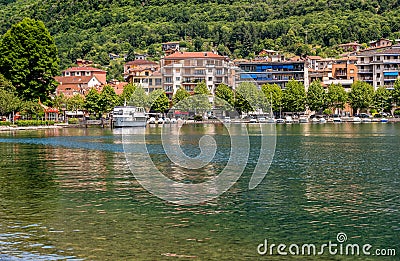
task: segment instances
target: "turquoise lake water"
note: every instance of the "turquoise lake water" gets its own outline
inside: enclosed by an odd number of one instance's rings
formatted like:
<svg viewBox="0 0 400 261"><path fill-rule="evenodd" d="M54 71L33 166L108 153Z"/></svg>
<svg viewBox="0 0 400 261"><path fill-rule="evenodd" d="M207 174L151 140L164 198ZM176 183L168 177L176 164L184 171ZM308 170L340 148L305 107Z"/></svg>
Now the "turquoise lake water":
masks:
<svg viewBox="0 0 400 261"><path fill-rule="evenodd" d="M193 205L177 205L157 198L142 187L129 170L125 157L120 132L107 129L53 129L34 131L0 132L0 260L286 260L290 258L276 253L260 255L256 248L267 240L269 244L314 244L318 247L330 241L338 243L337 234L344 233L347 238L342 244L371 245L371 256L332 255L326 250L323 255L291 255L291 259L314 260L400 260L400 124L344 124L332 124L276 125L276 149L271 167L261 184L251 191L247 186L258 158L261 140L257 126L247 126L251 144L250 157L244 173L230 189L219 197L204 203ZM214 159L200 171L185 170L172 164L163 152L160 139L161 127L146 127L146 144L152 159L158 169L176 181L190 183L202 182L219 173L225 166L229 156L229 136L222 125L192 125L181 127L182 145L187 155L194 156L199 153L198 140L205 134L212 136L219 146ZM375 249L383 250L396 249L396 256L376 257Z"/></svg>

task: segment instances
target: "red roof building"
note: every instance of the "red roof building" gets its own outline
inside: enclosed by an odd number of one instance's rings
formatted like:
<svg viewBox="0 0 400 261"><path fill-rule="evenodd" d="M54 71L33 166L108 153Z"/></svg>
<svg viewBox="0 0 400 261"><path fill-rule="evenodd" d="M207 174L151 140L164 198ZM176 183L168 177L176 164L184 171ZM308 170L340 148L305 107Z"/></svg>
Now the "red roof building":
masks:
<svg viewBox="0 0 400 261"><path fill-rule="evenodd" d="M76 94L80 94L85 95L91 88L95 88L100 91L102 88L102 86L106 84L106 76L107 72L103 70L97 68L86 66L82 66L78 67L72 67L67 69L62 72L62 76L55 77L55 79L59 84L56 90L56 94L58 95L62 93L66 96L72 96Z"/></svg>

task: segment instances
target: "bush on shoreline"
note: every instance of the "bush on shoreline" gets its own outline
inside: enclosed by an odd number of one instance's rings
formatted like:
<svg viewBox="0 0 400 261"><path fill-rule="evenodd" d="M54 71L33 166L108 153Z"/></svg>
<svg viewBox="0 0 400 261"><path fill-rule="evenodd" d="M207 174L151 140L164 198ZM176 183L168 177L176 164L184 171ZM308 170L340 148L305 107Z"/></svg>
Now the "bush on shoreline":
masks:
<svg viewBox="0 0 400 261"><path fill-rule="evenodd" d="M68 120L68 124L78 124L79 123L79 119L77 118L71 118L69 119Z"/></svg>
<svg viewBox="0 0 400 261"><path fill-rule="evenodd" d="M38 120L19 120L15 123L18 127L35 126L47 126L54 125L55 123L54 121L46 120L48 121Z"/></svg>
<svg viewBox="0 0 400 261"><path fill-rule="evenodd" d="M11 124L11 122L7 121L0 121L0 126L10 126Z"/></svg>

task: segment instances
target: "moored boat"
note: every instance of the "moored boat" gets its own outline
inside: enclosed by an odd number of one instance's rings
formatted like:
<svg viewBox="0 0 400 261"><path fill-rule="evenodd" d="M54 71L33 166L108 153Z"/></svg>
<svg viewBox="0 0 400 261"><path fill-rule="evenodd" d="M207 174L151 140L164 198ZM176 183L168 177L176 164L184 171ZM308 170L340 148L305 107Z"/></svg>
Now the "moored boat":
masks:
<svg viewBox="0 0 400 261"><path fill-rule="evenodd" d="M146 116L144 108L140 107L130 106L118 106L113 109L113 126L116 127L142 127L146 126Z"/></svg>

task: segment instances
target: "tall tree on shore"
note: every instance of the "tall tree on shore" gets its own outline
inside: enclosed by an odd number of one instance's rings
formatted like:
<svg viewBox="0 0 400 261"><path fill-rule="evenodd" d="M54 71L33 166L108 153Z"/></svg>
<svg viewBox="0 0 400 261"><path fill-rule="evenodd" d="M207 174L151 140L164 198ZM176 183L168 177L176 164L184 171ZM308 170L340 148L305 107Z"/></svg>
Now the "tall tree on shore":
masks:
<svg viewBox="0 0 400 261"><path fill-rule="evenodd" d="M326 105L326 97L327 95L324 89L319 81L316 81L312 82L308 90L307 95L307 103L309 107L312 111L318 112L324 109Z"/></svg>
<svg viewBox="0 0 400 261"><path fill-rule="evenodd" d="M84 108L90 113L96 114L100 112L99 99L100 101L100 95L96 89L95 88L91 88L85 98Z"/></svg>
<svg viewBox="0 0 400 261"><path fill-rule="evenodd" d="M107 113L111 111L118 103L118 97L115 92L115 90L109 85L105 85L107 86L104 86L99 96L99 106L100 112L105 113Z"/></svg>
<svg viewBox="0 0 400 261"><path fill-rule="evenodd" d="M150 111L154 112L158 112L161 113L165 111L169 108L169 100L164 90L162 89L159 89L152 91L149 96L150 110Z"/></svg>
<svg viewBox="0 0 400 261"><path fill-rule="evenodd" d="M235 103L235 96L234 91L230 87L225 84L222 83L217 86L215 93L214 106L226 111L232 111Z"/></svg>
<svg viewBox="0 0 400 261"><path fill-rule="evenodd" d="M282 102L283 92L280 86L276 84L265 84L261 86L262 90L265 95L266 99L271 100L272 97L272 103L273 109L274 111L278 111L281 110L282 104Z"/></svg>
<svg viewBox="0 0 400 261"><path fill-rule="evenodd" d="M189 97L190 95L186 90L181 87L181 88L178 89L174 95L172 99L174 105L175 105Z"/></svg>
<svg viewBox="0 0 400 261"><path fill-rule="evenodd" d="M351 85L351 91L348 98L350 103L351 107L359 113L360 109L369 109L373 104L374 91L373 86L365 82L359 81L357 81Z"/></svg>
<svg viewBox="0 0 400 261"><path fill-rule="evenodd" d="M330 84L328 88L327 99L328 107L330 107L334 109L334 110L338 108L341 109L345 108L344 107L344 105L347 101L347 94L345 90L342 85L338 84Z"/></svg>
<svg viewBox="0 0 400 261"><path fill-rule="evenodd" d="M34 99L39 98L43 101L47 100L49 96L55 89L57 84L53 77L58 74L58 65L59 61L57 48L54 40L45 26L43 22L34 20L29 18L25 18L20 22L12 26L0 39L0 71L16 88L18 94L25 99Z"/></svg>
<svg viewBox="0 0 400 261"><path fill-rule="evenodd" d="M300 112L305 111L306 101L306 94L304 85L300 82L294 80L291 80L286 84L286 88L283 93L283 106L287 112Z"/></svg>
<svg viewBox="0 0 400 261"><path fill-rule="evenodd" d="M380 86L376 91L373 98L374 108L381 112L385 111L389 111L391 110L392 102L391 94L389 90L387 90L384 86Z"/></svg>

